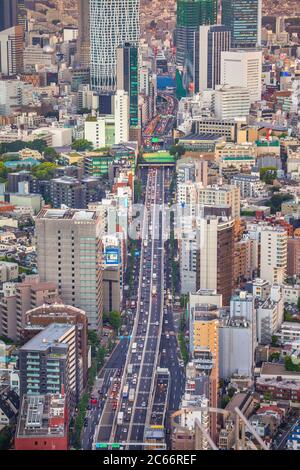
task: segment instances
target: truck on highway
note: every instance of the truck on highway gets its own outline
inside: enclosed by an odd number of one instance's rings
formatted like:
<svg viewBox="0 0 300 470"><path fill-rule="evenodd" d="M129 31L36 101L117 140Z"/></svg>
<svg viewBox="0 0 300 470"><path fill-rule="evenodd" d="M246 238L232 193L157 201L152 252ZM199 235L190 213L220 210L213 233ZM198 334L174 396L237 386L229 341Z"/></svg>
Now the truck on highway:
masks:
<svg viewBox="0 0 300 470"><path fill-rule="evenodd" d="M133 369L133 365L131 364L129 364L128 367L128 374L132 374Z"/></svg>
<svg viewBox="0 0 300 470"><path fill-rule="evenodd" d="M156 296L157 292L157 288L158 287L154 286L152 288L152 295L155 296Z"/></svg>
<svg viewBox="0 0 300 470"><path fill-rule="evenodd" d="M132 387L129 391L129 402L133 402L135 397L135 389L133 388Z"/></svg>
<svg viewBox="0 0 300 470"><path fill-rule="evenodd" d="M123 424L124 416L124 412L122 411L121 410L118 414L117 419L117 423L118 425L122 425Z"/></svg>
<svg viewBox="0 0 300 470"><path fill-rule="evenodd" d="M155 273L153 273L153 279L156 279L157 278L157 274Z"/></svg>
<svg viewBox="0 0 300 470"><path fill-rule="evenodd" d="M132 346L132 352L135 353L136 352L137 344L135 341Z"/></svg>
<svg viewBox="0 0 300 470"><path fill-rule="evenodd" d="M128 385L125 385L123 389L123 393L122 395L123 399L127 399L128 397L128 389L129 389Z"/></svg>
<svg viewBox="0 0 300 470"><path fill-rule="evenodd" d="M148 241L146 240L145 239L143 243L145 248L146 247L148 246Z"/></svg>

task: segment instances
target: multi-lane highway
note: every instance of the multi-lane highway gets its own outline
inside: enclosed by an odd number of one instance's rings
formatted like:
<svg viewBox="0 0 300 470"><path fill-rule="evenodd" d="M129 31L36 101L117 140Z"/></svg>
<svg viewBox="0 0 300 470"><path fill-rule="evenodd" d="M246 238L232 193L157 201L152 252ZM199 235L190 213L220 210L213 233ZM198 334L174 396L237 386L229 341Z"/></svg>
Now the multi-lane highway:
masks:
<svg viewBox="0 0 300 470"><path fill-rule="evenodd" d="M153 168L148 170L147 182L145 196L145 208L142 227L142 238L139 277L136 281L138 285L137 305L135 319L127 354L119 365L122 369L122 378L112 378L107 397L104 401L101 411L101 416L95 432L94 443L94 448L97 448L96 443L120 443L123 449L130 445L137 449L143 448L142 444L145 440L145 431L153 422L153 412L156 408L155 399L165 397L167 416L173 411L178 409L183 390L184 378L183 369L180 365L179 350L174 328L171 306L165 307L165 277L168 271L164 269L166 258L164 248L165 225L161 206L167 201L170 181L170 171L163 168ZM168 386L161 382L157 375L157 367L168 369ZM168 390L167 396L163 391ZM164 423L168 426L168 420Z"/></svg>
<svg viewBox="0 0 300 470"><path fill-rule="evenodd" d="M122 373L122 369L124 366L130 340L126 339L119 342L119 343L114 350L105 366L97 377L93 391L93 395L98 397L98 404L95 406L88 406L92 409L87 410L85 422L85 426L83 430L82 443L82 449L87 450L92 449L93 440L96 428L99 423L101 416L103 412L112 382L112 380L119 372Z"/></svg>
<svg viewBox="0 0 300 470"><path fill-rule="evenodd" d="M163 237L162 216L158 206L163 204L164 192L164 169L155 169L149 170L145 201L145 212L144 216L139 287L136 317L128 356L124 372L121 395L117 412L112 430L111 441L118 442L143 442L145 425L149 419L149 411L153 394L153 388L158 359L162 326L163 290Z"/></svg>
<svg viewBox="0 0 300 470"><path fill-rule="evenodd" d="M164 103L160 105L159 112L146 126L143 131L143 142L145 147L150 147L154 145L152 141L154 137L164 140L166 145L171 143L170 138L172 135L172 130L174 125L177 107L177 101L175 97L171 94L160 92L159 95L163 102Z"/></svg>

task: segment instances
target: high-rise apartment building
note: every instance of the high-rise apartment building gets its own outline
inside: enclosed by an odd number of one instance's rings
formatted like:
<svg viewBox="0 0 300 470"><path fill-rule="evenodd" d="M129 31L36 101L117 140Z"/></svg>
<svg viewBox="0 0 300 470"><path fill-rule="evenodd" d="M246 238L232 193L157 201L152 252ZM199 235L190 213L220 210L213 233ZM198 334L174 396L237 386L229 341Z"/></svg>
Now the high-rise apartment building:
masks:
<svg viewBox="0 0 300 470"><path fill-rule="evenodd" d="M233 50L229 51L221 52L221 84L233 87L247 88L250 94L250 103L256 102L261 100L262 88L262 52L258 50Z"/></svg>
<svg viewBox="0 0 300 470"><path fill-rule="evenodd" d="M18 0L0 0L0 31L7 29L13 26L17 25Z"/></svg>
<svg viewBox="0 0 300 470"><path fill-rule="evenodd" d="M100 330L102 318L102 279L101 262L102 258L101 237L101 222L95 211L63 209L44 209L38 215L36 221L37 253L38 270L41 280L53 281L57 283L59 294L65 303L84 310L88 318L88 328L96 330Z"/></svg>
<svg viewBox="0 0 300 470"><path fill-rule="evenodd" d="M297 237L289 237L287 243L287 272L288 276L299 276L300 274L300 236L295 236Z"/></svg>
<svg viewBox="0 0 300 470"><path fill-rule="evenodd" d="M86 315L84 311L74 307L59 302L49 305L45 304L27 311L26 314L26 324L22 331L22 342L27 342L40 332L47 328L50 324L55 323L70 324L75 325L76 335L76 340L78 344L78 359L76 372L78 376L77 379L81 389L86 386L88 375L88 323Z"/></svg>
<svg viewBox="0 0 300 470"><path fill-rule="evenodd" d="M199 209L204 208L210 209L218 208L226 210L226 208L230 208L232 218L236 218L240 216L240 189L232 185L225 185L221 186L215 185L209 185L204 188L201 184L198 188L198 199Z"/></svg>
<svg viewBox="0 0 300 470"><path fill-rule="evenodd" d="M187 393L185 393L182 399L181 405L181 409L172 414L171 419L171 425L172 431L171 444L172 450L180 451L181 450L208 450L208 444L202 433L198 428L198 422L204 430L209 433L209 411L202 411L201 408L208 408L209 404L208 398L203 395L198 395ZM194 385L196 385L196 378L194 381Z"/></svg>
<svg viewBox="0 0 300 470"><path fill-rule="evenodd" d="M100 185L100 181L97 177L88 176L80 180L76 178L68 176L63 176L61 177L52 179L50 183L50 199L54 208L60 208L62 204L66 205L71 208L82 209L87 208L88 204L92 202L99 201L104 194L103 193Z"/></svg>
<svg viewBox="0 0 300 470"><path fill-rule="evenodd" d="M52 303L58 299L57 289L55 283L40 282L38 276L26 276L25 280L21 283L16 283L8 282L3 284L3 295L0 301L0 334L9 338L20 341L22 330L25 325L25 315L28 310L44 304L48 304Z"/></svg>
<svg viewBox="0 0 300 470"><path fill-rule="evenodd" d="M192 65L194 60L193 55L194 35L199 29L199 25L212 24L216 24L217 18L218 0L177 0L177 11L176 34L176 62L178 66L183 66L188 62Z"/></svg>
<svg viewBox="0 0 300 470"><path fill-rule="evenodd" d="M19 353L20 383L20 395L34 395L59 393L64 390L66 394L69 409L73 409L80 398L81 391L77 376L78 366L78 344L75 325L52 323L21 347Z"/></svg>
<svg viewBox="0 0 300 470"><path fill-rule="evenodd" d="M231 34L228 28L222 25L215 25L211 26L203 25L199 29L195 34L194 51L194 85L195 93L207 89L215 89L215 86L221 84L221 52L230 50L230 41Z"/></svg>
<svg viewBox="0 0 300 470"><path fill-rule="evenodd" d="M91 50L90 54L91 82L92 89L101 93L110 93L116 91L116 82L117 48L129 43L133 46L138 46L140 35L140 23L139 19L140 9L140 0L112 0L108 2L107 0L90 0L90 38Z"/></svg>
<svg viewBox="0 0 300 470"><path fill-rule="evenodd" d="M201 220L200 231L199 274L199 279L200 289L213 289L223 296L223 306L229 305L233 287L233 269L234 241L234 220L212 216L207 216Z"/></svg>
<svg viewBox="0 0 300 470"><path fill-rule="evenodd" d="M253 47L260 46L261 42L262 5L262 0L222 0L222 24L229 28L231 32L231 45L235 48Z"/></svg>
<svg viewBox="0 0 300 470"><path fill-rule="evenodd" d="M23 72L23 26L15 26L4 30L0 32L0 73L7 76L12 75Z"/></svg>
<svg viewBox="0 0 300 470"><path fill-rule="evenodd" d="M210 406L216 408L218 403L219 360L219 308L221 300L214 290L207 291L200 291L195 294L190 294L189 301L189 320L190 342L190 351L198 369L201 369L203 374L209 377L209 400ZM213 413L210 420L210 427L212 438L216 440L217 424L217 417Z"/></svg>
<svg viewBox="0 0 300 470"><path fill-rule="evenodd" d="M274 283L282 284L285 279L287 267L287 233L285 229L280 227L274 227L273 226L262 228L260 244L261 242L260 267L260 278L269 282Z"/></svg>
<svg viewBox="0 0 300 470"><path fill-rule="evenodd" d="M77 48L76 63L80 66L85 68L89 67L90 61L90 13L89 0L78 0L78 31Z"/></svg>
<svg viewBox="0 0 300 470"><path fill-rule="evenodd" d="M237 374L251 377L255 361L255 351L257 344L257 330L256 313L254 296L243 291L238 295L234 295L231 299L230 304L230 316L223 321L219 331L219 354L220 376L225 379L230 378L233 374Z"/></svg>
<svg viewBox="0 0 300 470"><path fill-rule="evenodd" d="M130 127L137 127L139 124L138 95L139 91L139 78L138 55L138 48L129 44L126 44L122 47L118 47L117 52L117 90L123 90L128 93L129 99L129 123Z"/></svg>
<svg viewBox="0 0 300 470"><path fill-rule="evenodd" d="M129 96L127 92L123 90L117 90L115 97L115 140L116 144L124 143L129 141L129 104L130 100Z"/></svg>
<svg viewBox="0 0 300 470"><path fill-rule="evenodd" d="M0 80L0 116L9 116L15 112L19 112L22 106L26 106L31 102L32 98L33 87L31 83L26 83L22 81L18 80Z"/></svg>

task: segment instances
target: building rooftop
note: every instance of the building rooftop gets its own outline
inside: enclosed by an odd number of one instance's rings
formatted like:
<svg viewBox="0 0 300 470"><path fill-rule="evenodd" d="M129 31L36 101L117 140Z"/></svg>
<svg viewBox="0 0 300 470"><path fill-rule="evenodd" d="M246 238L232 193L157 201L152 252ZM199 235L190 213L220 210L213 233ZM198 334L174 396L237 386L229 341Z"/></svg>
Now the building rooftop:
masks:
<svg viewBox="0 0 300 470"><path fill-rule="evenodd" d="M51 324L20 348L21 351L46 351L49 347L54 346L58 344L63 347L68 348L68 344L59 343L60 338L69 331L73 327L67 324L62 324L55 323Z"/></svg>
<svg viewBox="0 0 300 470"><path fill-rule="evenodd" d="M226 410L230 412L234 412L235 408L237 407L241 410L243 410L247 404L248 401L251 396L251 394L249 393L242 393L242 392L234 395L226 407Z"/></svg>
<svg viewBox="0 0 300 470"><path fill-rule="evenodd" d="M179 141L215 141L223 138L224 137L218 134L210 134L204 133L202 134L192 134L182 137L180 137Z"/></svg>
<svg viewBox="0 0 300 470"><path fill-rule="evenodd" d="M286 370L284 364L274 363L268 363L264 362L261 368L260 376L268 375L273 376L281 377L282 376L293 376L297 378L297 380L300 380L300 372Z"/></svg>
<svg viewBox="0 0 300 470"><path fill-rule="evenodd" d="M42 209L37 216L37 219L43 219L64 220L85 221L92 220L96 220L97 216L95 211L85 210L79 210L67 208L65 209Z"/></svg>
<svg viewBox="0 0 300 470"><path fill-rule="evenodd" d="M24 395L23 399L17 427L16 438L51 437L64 437L67 431L67 423L65 407L65 397L62 395L38 395L34 396Z"/></svg>

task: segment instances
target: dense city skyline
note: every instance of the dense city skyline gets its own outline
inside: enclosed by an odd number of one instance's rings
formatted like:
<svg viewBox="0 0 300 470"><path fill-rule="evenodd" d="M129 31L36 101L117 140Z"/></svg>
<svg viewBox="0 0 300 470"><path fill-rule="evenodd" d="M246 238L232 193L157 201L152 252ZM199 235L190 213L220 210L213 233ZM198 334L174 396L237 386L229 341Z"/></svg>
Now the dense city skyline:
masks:
<svg viewBox="0 0 300 470"><path fill-rule="evenodd" d="M263 451L300 450L300 198L300 12L295 1L241 0L53 0L46 1L0 0L0 450L14 450L12 460L21 450L36 451L78 450L95 452L103 464L142 465L146 456L157 464L198 464L205 450Z"/></svg>

